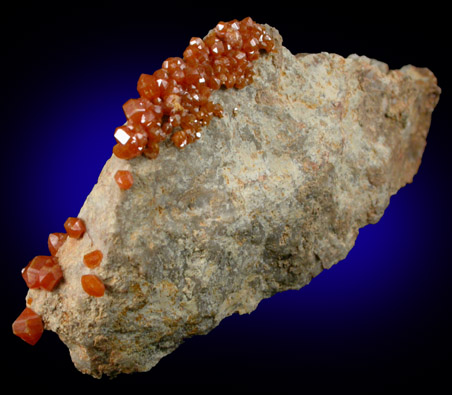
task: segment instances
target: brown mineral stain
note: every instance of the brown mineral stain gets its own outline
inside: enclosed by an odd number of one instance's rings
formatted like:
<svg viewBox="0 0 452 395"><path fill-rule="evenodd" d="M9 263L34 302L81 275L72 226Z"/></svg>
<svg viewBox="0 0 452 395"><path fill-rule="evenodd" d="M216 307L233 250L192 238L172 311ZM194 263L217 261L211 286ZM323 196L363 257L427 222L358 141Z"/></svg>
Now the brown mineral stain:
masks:
<svg viewBox="0 0 452 395"><path fill-rule="evenodd" d="M164 334L164 336L170 336L172 335L180 328L181 324L181 319L180 317L176 318L172 318L167 316L163 316L162 319L163 324L167 327L167 329Z"/></svg>
<svg viewBox="0 0 452 395"><path fill-rule="evenodd" d="M176 297L178 293L178 289L176 285L166 280L161 281L157 286L161 289L162 293L166 294L171 300L174 304Z"/></svg>
<svg viewBox="0 0 452 395"><path fill-rule="evenodd" d="M279 245L281 246L286 245L289 237L290 231L290 226L289 228L286 224L284 232L282 233L280 238L279 241Z"/></svg>
<svg viewBox="0 0 452 395"><path fill-rule="evenodd" d="M140 285L137 283L133 283L130 287L131 291L134 293L142 293L142 291Z"/></svg>
<svg viewBox="0 0 452 395"><path fill-rule="evenodd" d="M303 167L306 172L317 171L319 170L319 165L316 163L307 158L306 157L303 161Z"/></svg>
<svg viewBox="0 0 452 395"><path fill-rule="evenodd" d="M193 336L198 334L199 332L199 328L197 326L193 326L186 330L188 331L186 332L188 336Z"/></svg>

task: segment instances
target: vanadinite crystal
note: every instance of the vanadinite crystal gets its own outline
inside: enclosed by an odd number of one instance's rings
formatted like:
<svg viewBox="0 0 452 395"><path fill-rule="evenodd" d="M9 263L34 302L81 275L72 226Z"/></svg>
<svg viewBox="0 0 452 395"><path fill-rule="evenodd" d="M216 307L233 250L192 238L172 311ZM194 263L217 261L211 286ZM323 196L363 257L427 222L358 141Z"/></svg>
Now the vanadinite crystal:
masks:
<svg viewBox="0 0 452 395"><path fill-rule="evenodd" d="M86 228L83 220L78 218L70 217L65 221L64 227L69 237L73 238L78 239L83 236L83 235L86 230Z"/></svg>
<svg viewBox="0 0 452 395"><path fill-rule="evenodd" d="M83 288L86 293L90 295L95 297L99 297L103 296L105 291L105 287L101 279L95 275L91 274L86 274L88 275L83 275L81 278L81 283Z"/></svg>
<svg viewBox="0 0 452 395"><path fill-rule="evenodd" d="M133 177L130 171L124 170L118 170L115 174L114 178L116 182L121 190L126 190L130 188L133 184Z"/></svg>
<svg viewBox="0 0 452 395"><path fill-rule="evenodd" d="M50 252L52 256L55 256L60 247L63 245L66 240L68 235L65 233L51 233L48 238L48 247Z"/></svg>
<svg viewBox="0 0 452 395"><path fill-rule="evenodd" d="M96 250L84 255L83 261L86 266L92 269L98 267L103 259L103 255L101 251L100 250Z"/></svg>
<svg viewBox="0 0 452 395"><path fill-rule="evenodd" d="M222 107L209 100L211 93L220 87L242 89L253 81L253 68L252 61L258 59L261 51L271 52L274 48L274 41L262 26L248 17L240 21L221 22L203 39L193 36L183 54L183 58L171 57L164 61L161 68L151 74L141 74L137 84L138 98L128 100L123 106L127 122L115 130L114 136L117 142L112 151L120 159L130 159L143 155L153 160L159 155L159 143L168 138L181 150L201 137L201 128L208 125L213 116L223 117Z"/></svg>
<svg viewBox="0 0 452 395"><path fill-rule="evenodd" d="M39 288L51 291L56 287L63 277L62 270L55 257L49 256L37 256L22 270L22 275L28 287L32 289L35 288Z"/></svg>
<svg viewBox="0 0 452 395"><path fill-rule="evenodd" d="M31 345L35 345L42 335L44 330L43 323L41 317L30 308L26 307L12 325L13 333Z"/></svg>

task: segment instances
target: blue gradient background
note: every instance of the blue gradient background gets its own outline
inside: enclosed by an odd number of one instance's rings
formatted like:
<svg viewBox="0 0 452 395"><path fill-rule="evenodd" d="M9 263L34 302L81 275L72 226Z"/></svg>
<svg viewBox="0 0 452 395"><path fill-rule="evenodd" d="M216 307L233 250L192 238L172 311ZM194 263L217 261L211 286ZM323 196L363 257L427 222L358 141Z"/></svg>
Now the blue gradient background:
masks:
<svg viewBox="0 0 452 395"><path fill-rule="evenodd" d="M5 67L2 96L2 206L3 300L2 324L5 366L2 371L6 380L20 380L28 366L34 366L25 383L41 382L46 372L75 389L89 388L97 390L127 389L145 385L150 390L179 390L212 393L217 388L234 391L264 392L272 390L277 393L304 388L313 393L359 389L361 393L377 393L389 389L430 388L447 384L451 365L451 263L449 247L451 243L450 143L451 121L450 75L441 51L446 49L443 10L435 8L396 12L390 16L382 11L368 12L343 8L334 9L311 6L295 13L285 8L258 12L254 9L185 7L171 19L166 10L153 13L141 3L136 3L133 10L102 7L57 9L54 16L45 9L12 9L2 27L2 63ZM121 106L129 97L136 97L136 83L141 72L154 72L168 56L180 56L192 36L203 36L220 20L240 19L249 15L257 21L275 26L283 36L285 46L293 52L333 52L345 56L355 53L384 61L393 69L408 64L430 68L438 78L443 93L434 114L422 165L412 184L405 187L393 198L380 223L362 228L355 246L344 261L324 272L300 291L287 291L262 302L251 315L230 317L208 335L190 339L148 373L122 376L113 381L107 379L95 380L74 370L66 347L53 332L47 331L34 348L12 335L11 324L24 307L26 288L19 272L33 256L47 253L48 233L62 231L67 216L76 216L111 153L114 128L125 121Z"/></svg>

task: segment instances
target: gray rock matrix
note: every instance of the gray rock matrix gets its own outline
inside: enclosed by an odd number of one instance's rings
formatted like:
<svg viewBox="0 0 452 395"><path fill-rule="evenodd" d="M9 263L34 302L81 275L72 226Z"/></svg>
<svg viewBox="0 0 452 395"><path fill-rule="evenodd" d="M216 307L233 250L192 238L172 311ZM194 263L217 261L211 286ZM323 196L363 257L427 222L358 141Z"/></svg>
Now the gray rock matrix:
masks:
<svg viewBox="0 0 452 395"><path fill-rule="evenodd" d="M420 165L433 110L441 92L431 70L409 66L389 71L386 64L363 56L352 55L346 58L330 53L292 55L283 45L277 29L266 26L276 41L276 52L262 55L255 65L255 82L241 90L232 89L215 91L211 99L223 105L225 117L213 119L199 140L181 151L169 143L163 145L156 161L141 157L127 161L111 156L78 215L86 222L87 231L81 240L69 239L57 254L65 279L53 292L30 290L27 296L32 298L31 307L42 316L46 329L54 331L67 346L76 368L96 378L149 370L191 336L208 333L229 315L251 313L263 299L288 289L300 289L323 270L344 259L353 246L360 228L381 218L393 194L412 180ZM105 296L98 298L89 296L81 288L80 277L89 273L99 275L106 287ZM131 170L135 181L131 190L120 191L113 177L117 170ZM97 249L103 252L104 258L99 268L89 269L83 265L83 255Z"/></svg>

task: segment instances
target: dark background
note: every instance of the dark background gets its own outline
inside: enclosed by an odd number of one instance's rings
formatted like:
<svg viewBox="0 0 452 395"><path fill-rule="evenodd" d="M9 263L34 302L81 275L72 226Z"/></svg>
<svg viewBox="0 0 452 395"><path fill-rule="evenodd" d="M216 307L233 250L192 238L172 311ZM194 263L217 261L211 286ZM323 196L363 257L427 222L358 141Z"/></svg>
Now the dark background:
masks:
<svg viewBox="0 0 452 395"><path fill-rule="evenodd" d="M446 37L450 32L446 9L431 2L401 6L390 2L379 4L363 2L358 6L298 5L279 2L250 7L230 2L221 7L212 3L187 5L133 2L84 7L67 2L55 7L25 5L3 10L1 28L2 95L1 168L3 281L2 344L2 382L5 387L11 381L23 388L58 383L69 389L91 391L144 388L148 393L175 391L211 393L219 390L284 393L292 391L320 394L341 392L380 393L397 389L401 394L413 389L450 390L451 346L451 227L450 158L451 108L449 60L450 44ZM67 349L54 333L47 330L34 348L12 335L11 324L24 308L27 289L19 272L33 256L47 254L47 234L62 231L66 217L76 216L112 151L114 128L125 121L121 106L130 97L137 97L136 84L140 73L153 73L168 56L181 56L191 36L203 36L221 20L241 19L246 16L278 28L286 46L293 53L326 51L346 56L355 53L384 61L393 69L408 64L432 69L443 92L433 117L423 162L413 183L398 191L379 224L364 227L347 259L320 275L301 291L287 291L262 302L253 314L227 318L211 334L190 339L149 372L97 380L74 369Z"/></svg>

